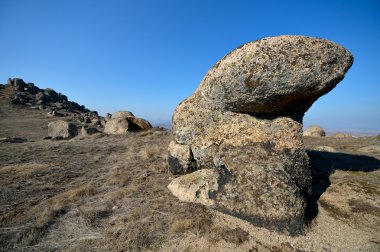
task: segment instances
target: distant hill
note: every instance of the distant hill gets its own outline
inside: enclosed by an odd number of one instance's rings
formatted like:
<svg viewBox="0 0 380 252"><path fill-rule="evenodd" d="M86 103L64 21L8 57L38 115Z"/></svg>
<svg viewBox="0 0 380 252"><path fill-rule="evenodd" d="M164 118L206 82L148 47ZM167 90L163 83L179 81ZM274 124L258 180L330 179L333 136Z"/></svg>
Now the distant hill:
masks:
<svg viewBox="0 0 380 252"><path fill-rule="evenodd" d="M10 78L6 84L0 84L0 137L22 137L31 140L40 140L47 135L47 126L49 122L59 119L75 122L78 124L85 123L91 123L91 118L99 118L97 111L91 111L84 106L72 101L69 101L66 95L60 93L50 88L41 89L32 83L27 83L19 78Z"/></svg>

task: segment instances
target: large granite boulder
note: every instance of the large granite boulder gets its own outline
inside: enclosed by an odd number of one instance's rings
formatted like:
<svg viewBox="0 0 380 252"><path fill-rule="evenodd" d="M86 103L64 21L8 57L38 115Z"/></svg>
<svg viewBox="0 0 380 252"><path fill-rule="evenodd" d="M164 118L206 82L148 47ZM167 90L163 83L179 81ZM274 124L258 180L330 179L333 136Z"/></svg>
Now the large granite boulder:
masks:
<svg viewBox="0 0 380 252"><path fill-rule="evenodd" d="M316 137L322 137L326 136L326 134L323 128L317 125L313 125L304 130L303 135L303 136Z"/></svg>
<svg viewBox="0 0 380 252"><path fill-rule="evenodd" d="M78 130L76 125L72 123L61 120L57 120L57 121L50 122L48 125L48 136L54 139L69 139L78 135Z"/></svg>
<svg viewBox="0 0 380 252"><path fill-rule="evenodd" d="M196 192L196 185L188 185L194 180L199 187L199 192L194 195L202 195L202 200L192 200L249 221L257 225L294 234L302 231L307 219L307 205L311 192L311 173L302 138L302 117L315 100L335 87L353 63L353 57L346 49L328 40L299 36L278 36L264 39L245 44L226 55L210 69L193 95L178 105L174 112L172 128L175 141L169 148L169 167L174 173L181 174L199 169L215 169L218 173L207 173L207 180L213 183L207 186L198 180L204 180L205 174L193 173L184 175L173 180L169 187L174 195L183 195L187 187ZM205 188L213 188L208 193L204 193ZM191 199L190 194L184 198ZM215 174L215 179L210 178Z"/></svg>
<svg viewBox="0 0 380 252"><path fill-rule="evenodd" d="M135 117L131 112L127 111L118 111L120 112L116 112L110 117L112 118L107 117L106 120L105 129L104 127L104 132L108 134L124 134L131 131L138 131L147 130L151 128L152 128L152 126L147 120L140 118Z"/></svg>

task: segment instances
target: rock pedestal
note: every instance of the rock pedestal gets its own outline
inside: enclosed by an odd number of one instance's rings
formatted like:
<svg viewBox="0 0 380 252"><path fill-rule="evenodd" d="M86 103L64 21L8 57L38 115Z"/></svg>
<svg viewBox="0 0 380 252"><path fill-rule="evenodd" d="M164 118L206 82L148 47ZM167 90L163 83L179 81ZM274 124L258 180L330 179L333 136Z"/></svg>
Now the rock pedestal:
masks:
<svg viewBox="0 0 380 252"><path fill-rule="evenodd" d="M229 53L210 69L193 95L178 105L174 113L172 126L175 142L169 146L169 169L175 173L182 174L202 169L211 169L212 172L196 171L174 179L169 188L180 200L200 203L249 221L256 225L293 234L300 232L307 220L307 202L311 192L311 173L302 138L302 119L304 114L317 99L331 90L341 81L353 62L353 57L346 49L328 40L299 36L280 36L263 39L246 44Z"/></svg>

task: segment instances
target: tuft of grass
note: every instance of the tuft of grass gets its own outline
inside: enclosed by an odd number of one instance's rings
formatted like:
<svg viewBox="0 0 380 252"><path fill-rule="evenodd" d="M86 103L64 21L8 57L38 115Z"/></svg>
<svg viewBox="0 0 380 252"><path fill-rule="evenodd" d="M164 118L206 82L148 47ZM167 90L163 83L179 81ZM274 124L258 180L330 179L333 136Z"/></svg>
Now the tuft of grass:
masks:
<svg viewBox="0 0 380 252"><path fill-rule="evenodd" d="M240 228L237 228L231 229L227 227L219 226L213 226L210 231L209 238L210 236L209 240L215 243L223 239L224 240L229 243L230 243L237 244L235 245L241 244L249 240L249 233Z"/></svg>
<svg viewBox="0 0 380 252"><path fill-rule="evenodd" d="M189 231L191 231L199 235L203 235L209 232L211 227L213 223L213 214L207 209L203 206L188 205L188 208L192 210L188 213L193 213L189 216L187 213L188 217L187 218L184 216L178 219L174 219L170 226L170 230L175 233L183 233Z"/></svg>
<svg viewBox="0 0 380 252"><path fill-rule="evenodd" d="M318 202L329 214L331 216L338 219L347 219L351 216L348 213L331 204L328 201L321 199Z"/></svg>
<svg viewBox="0 0 380 252"><path fill-rule="evenodd" d="M64 214L68 211L68 208L69 207L57 204L53 206L47 206L41 214L34 220L32 224L27 227L26 229L19 233L16 239L20 242L24 243L29 246L37 244L40 240L47 232L50 227L55 223L58 217Z"/></svg>
<svg viewBox="0 0 380 252"><path fill-rule="evenodd" d="M100 225L100 220L108 218L111 214L112 212L110 208L106 206L102 206L104 207L91 208L93 207L86 207L88 208L80 207L78 208L79 214L85 224L91 227L99 227Z"/></svg>
<svg viewBox="0 0 380 252"><path fill-rule="evenodd" d="M358 213L362 213L372 215L379 217L380 217L380 208L376 206L374 206L360 199L351 199L348 201L350 208L351 206L352 211Z"/></svg>
<svg viewBox="0 0 380 252"><path fill-rule="evenodd" d="M125 169L123 169L120 167L114 167L110 169L108 179L107 177L106 184L109 185L118 185L122 187L126 186L130 181L130 177L126 174Z"/></svg>

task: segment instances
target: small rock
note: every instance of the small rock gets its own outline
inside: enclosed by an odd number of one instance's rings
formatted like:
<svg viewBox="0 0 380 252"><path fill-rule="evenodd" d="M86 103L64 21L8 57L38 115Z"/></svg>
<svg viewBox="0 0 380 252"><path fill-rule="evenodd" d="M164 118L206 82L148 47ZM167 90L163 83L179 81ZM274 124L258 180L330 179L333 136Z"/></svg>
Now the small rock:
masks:
<svg viewBox="0 0 380 252"><path fill-rule="evenodd" d="M313 149L313 150L327 152L331 152L333 153L338 152L335 148L328 146L318 146L314 148Z"/></svg>
<svg viewBox="0 0 380 252"><path fill-rule="evenodd" d="M108 134L124 134L128 132L129 131L138 131L150 129L152 128L151 124L146 120L141 118L134 117L132 113L128 111L118 111L120 112L116 112L112 115L111 119L106 119L105 129L104 132Z"/></svg>
<svg viewBox="0 0 380 252"><path fill-rule="evenodd" d="M84 125L81 129L81 134L82 136L86 136L96 134L101 133L97 128L93 127L84 127Z"/></svg>
<svg viewBox="0 0 380 252"><path fill-rule="evenodd" d="M322 137L326 136L326 134L323 128L317 125L316 125L308 127L303 133L303 136L316 137Z"/></svg>
<svg viewBox="0 0 380 252"><path fill-rule="evenodd" d="M125 119L111 119L107 121L107 122L104 129L104 133L109 134L124 134L128 132L129 126L129 122Z"/></svg>
<svg viewBox="0 0 380 252"><path fill-rule="evenodd" d="M91 120L91 124L94 125L101 125L101 120L98 118L94 118L92 119Z"/></svg>
<svg viewBox="0 0 380 252"><path fill-rule="evenodd" d="M54 121L49 123L48 126L48 136L52 137L54 140L54 138L58 138L69 139L76 136L78 133L77 127L75 124L61 120L57 120L59 121Z"/></svg>
<svg viewBox="0 0 380 252"><path fill-rule="evenodd" d="M27 142L27 139L18 137L7 137L3 138L0 138L0 142L16 143L20 143Z"/></svg>
<svg viewBox="0 0 380 252"><path fill-rule="evenodd" d="M141 118L133 117L129 117L125 118L130 122L130 131L134 131L147 130L152 128L152 125L146 120Z"/></svg>
<svg viewBox="0 0 380 252"><path fill-rule="evenodd" d="M186 202L194 202L203 204L209 206L215 205L214 197L213 195L218 191L219 187L218 183L219 175L218 171L215 169L202 169L189 174L184 175L180 177L173 179L171 183L168 186L168 188L172 193L175 196L180 200Z"/></svg>
<svg viewBox="0 0 380 252"><path fill-rule="evenodd" d="M114 119L120 119L120 118L124 119L128 117L133 117L135 116L131 113L133 112L125 111L117 111L119 112L115 112L114 115L113 113L111 118Z"/></svg>
<svg viewBox="0 0 380 252"><path fill-rule="evenodd" d="M190 147L189 145L185 145L176 143L176 141L171 141L169 145L168 152L168 158L169 168L172 174L183 174L188 173L191 171L195 170L196 166L195 162L193 159Z"/></svg>

